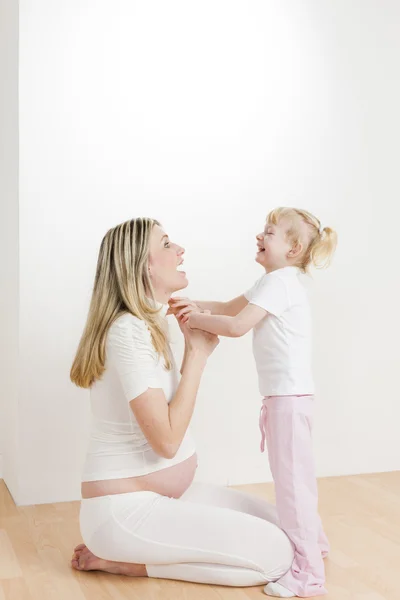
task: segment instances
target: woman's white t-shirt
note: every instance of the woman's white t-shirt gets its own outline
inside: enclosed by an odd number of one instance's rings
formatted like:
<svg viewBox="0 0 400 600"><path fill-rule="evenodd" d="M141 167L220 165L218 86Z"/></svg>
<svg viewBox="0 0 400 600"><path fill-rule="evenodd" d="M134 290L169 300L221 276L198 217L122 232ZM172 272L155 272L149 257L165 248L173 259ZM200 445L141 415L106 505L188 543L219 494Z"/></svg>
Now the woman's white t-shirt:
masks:
<svg viewBox="0 0 400 600"><path fill-rule="evenodd" d="M179 375L174 362L172 370L166 370L163 359L158 355L152 344L150 332L145 322L130 314L124 314L113 323L107 334L105 371L101 379L95 382L91 389L92 429L83 475L83 481L92 481L125 478L145 475L177 464L187 459L195 453L195 446L188 430L174 459L166 459L156 454L149 444L136 420L129 403L150 388L159 388L163 390L168 403L172 400L178 385Z"/></svg>
<svg viewBox="0 0 400 600"><path fill-rule="evenodd" d="M269 313L255 327L253 333L253 348L259 380L259 389L262 396L313 395L314 389L311 361L311 313L306 291L300 280L298 267L286 267L263 275L245 295L249 303L259 306Z"/></svg>

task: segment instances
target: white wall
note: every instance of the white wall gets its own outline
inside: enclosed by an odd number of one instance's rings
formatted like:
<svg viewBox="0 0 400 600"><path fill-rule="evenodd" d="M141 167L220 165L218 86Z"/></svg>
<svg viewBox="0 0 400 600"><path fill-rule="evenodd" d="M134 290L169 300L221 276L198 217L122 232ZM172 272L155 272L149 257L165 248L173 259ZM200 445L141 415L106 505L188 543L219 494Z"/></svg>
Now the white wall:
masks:
<svg viewBox="0 0 400 600"><path fill-rule="evenodd" d="M259 231L267 211L279 203L305 206L340 231L340 246L332 270L317 274L310 286L315 317L315 363L319 394L315 439L319 475L400 469L398 425L400 412L397 383L400 291L397 264L398 199L400 187L397 171L400 92L398 79L400 6L396 1L292 0L134 2L130 0L21 0L20 61L21 360L20 405L21 504L79 498L79 479L89 426L88 395L69 384L68 372L85 319L100 238L109 227L133 216L148 215L161 219L172 238L186 247L192 297L230 298L248 287L260 273L254 262L254 234ZM258 411L259 399L249 337L224 343L211 361L201 389L194 424L200 456L199 478L223 484L269 480L266 457L259 455Z"/></svg>
<svg viewBox="0 0 400 600"><path fill-rule="evenodd" d="M1 382L0 401L0 479L3 475L13 496L18 495L17 442L18 379L18 289L19 285L18 276L18 2L11 0L0 0L0 221L0 378Z"/></svg>

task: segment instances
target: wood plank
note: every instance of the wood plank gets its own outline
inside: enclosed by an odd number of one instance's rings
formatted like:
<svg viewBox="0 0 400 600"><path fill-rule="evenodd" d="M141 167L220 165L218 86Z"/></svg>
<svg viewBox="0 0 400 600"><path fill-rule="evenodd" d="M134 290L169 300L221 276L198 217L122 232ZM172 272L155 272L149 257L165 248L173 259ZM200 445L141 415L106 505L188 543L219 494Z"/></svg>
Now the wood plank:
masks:
<svg viewBox="0 0 400 600"><path fill-rule="evenodd" d="M4 579L0 580L0 599L2 593L5 600L37 600L31 596L26 584L23 578L14 578L12 579Z"/></svg>
<svg viewBox="0 0 400 600"><path fill-rule="evenodd" d="M0 518L10 517L14 516L18 516L18 510L6 485L4 480L0 479Z"/></svg>
<svg viewBox="0 0 400 600"><path fill-rule="evenodd" d="M137 579L101 573L86 573L73 571L69 565L73 547L80 542L79 523L79 503L75 502L19 508L15 507L5 485L0 480L0 600L104 600L253 600L264 597L261 588L229 588L160 580ZM319 479L320 510L332 547L331 557L326 561L327 585L331 600L399 600L398 575L400 560L400 472ZM237 487L266 499L273 500L273 487L271 483Z"/></svg>
<svg viewBox="0 0 400 600"><path fill-rule="evenodd" d="M3 529L0 529L0 579L7 579L20 578L22 574L18 559L16 555L7 531Z"/></svg>

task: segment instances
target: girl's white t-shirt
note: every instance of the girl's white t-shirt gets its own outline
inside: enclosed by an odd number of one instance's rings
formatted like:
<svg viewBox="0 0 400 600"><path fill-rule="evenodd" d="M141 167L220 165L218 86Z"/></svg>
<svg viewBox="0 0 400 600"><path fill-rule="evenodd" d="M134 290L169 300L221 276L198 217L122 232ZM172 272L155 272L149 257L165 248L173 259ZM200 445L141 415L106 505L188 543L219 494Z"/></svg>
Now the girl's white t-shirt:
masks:
<svg viewBox="0 0 400 600"><path fill-rule="evenodd" d="M313 395L314 389L311 361L311 344L312 340L310 307L306 291L300 280L300 270L296 267L286 267L263 275L245 295L248 302L266 310L268 314L253 329L253 348L259 380L259 389L262 396Z"/></svg>

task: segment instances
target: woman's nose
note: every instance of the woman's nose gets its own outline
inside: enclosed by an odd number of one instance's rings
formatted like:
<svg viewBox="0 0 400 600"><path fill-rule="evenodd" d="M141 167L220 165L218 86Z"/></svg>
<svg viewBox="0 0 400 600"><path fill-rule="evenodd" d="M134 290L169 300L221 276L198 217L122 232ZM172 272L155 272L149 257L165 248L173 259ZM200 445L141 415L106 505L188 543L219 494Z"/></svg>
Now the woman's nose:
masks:
<svg viewBox="0 0 400 600"><path fill-rule="evenodd" d="M185 253L185 249L183 247L177 246L177 252L178 256L180 256L184 254Z"/></svg>

